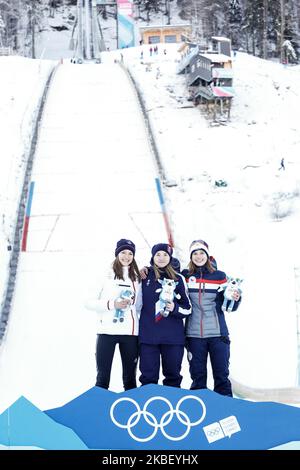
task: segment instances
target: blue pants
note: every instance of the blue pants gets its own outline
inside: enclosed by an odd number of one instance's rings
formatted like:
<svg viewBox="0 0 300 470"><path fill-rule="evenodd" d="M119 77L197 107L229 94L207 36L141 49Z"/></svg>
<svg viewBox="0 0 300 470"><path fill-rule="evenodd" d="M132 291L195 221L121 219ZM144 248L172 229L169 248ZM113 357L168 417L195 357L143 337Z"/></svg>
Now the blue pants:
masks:
<svg viewBox="0 0 300 470"><path fill-rule="evenodd" d="M209 353L211 363L214 381L214 391L223 395L232 396L232 391L231 384L229 380L229 368L230 346L230 341L228 337L221 336L223 337L201 338L187 337L187 343L188 357L190 368L190 374L193 381L190 389L202 389L207 388L207 363L208 355Z"/></svg>
<svg viewBox="0 0 300 470"><path fill-rule="evenodd" d="M180 387L182 376L180 375L181 367L184 351L184 345L160 344L148 344L140 343L140 367L141 375L139 379L142 385L151 384L157 384L159 379L160 361L160 356L162 363L162 369L164 377L163 384L167 386Z"/></svg>
<svg viewBox="0 0 300 470"><path fill-rule="evenodd" d="M107 389L109 388L110 378L113 359L116 345L119 344L119 348L121 357L123 372L123 384L125 391L136 387L136 372L138 356L138 337L131 335L115 335L99 334L97 338L96 354L97 374L96 386Z"/></svg>

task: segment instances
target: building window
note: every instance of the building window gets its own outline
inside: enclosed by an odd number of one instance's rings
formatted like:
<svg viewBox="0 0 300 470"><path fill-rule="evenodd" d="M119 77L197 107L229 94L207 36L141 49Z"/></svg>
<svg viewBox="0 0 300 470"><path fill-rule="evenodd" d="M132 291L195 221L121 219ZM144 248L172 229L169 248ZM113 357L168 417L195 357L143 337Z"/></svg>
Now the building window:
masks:
<svg viewBox="0 0 300 470"><path fill-rule="evenodd" d="M165 43L174 43L178 42L176 40L176 35L165 35L164 38Z"/></svg>
<svg viewBox="0 0 300 470"><path fill-rule="evenodd" d="M149 44L153 44L160 43L160 36L149 36L148 38L148 42Z"/></svg>

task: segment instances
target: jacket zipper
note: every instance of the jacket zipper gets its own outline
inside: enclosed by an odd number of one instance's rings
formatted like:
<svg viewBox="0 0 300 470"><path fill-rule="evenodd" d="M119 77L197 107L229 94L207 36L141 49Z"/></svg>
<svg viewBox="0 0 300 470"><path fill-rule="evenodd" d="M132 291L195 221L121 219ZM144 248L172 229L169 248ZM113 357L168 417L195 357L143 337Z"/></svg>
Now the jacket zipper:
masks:
<svg viewBox="0 0 300 470"><path fill-rule="evenodd" d="M200 336L203 337L203 319L202 298L201 300L202 294L202 285L201 281L202 277L202 270L200 270L200 275L199 292L199 302L200 320Z"/></svg>
<svg viewBox="0 0 300 470"><path fill-rule="evenodd" d="M130 309L132 321L132 335L134 335L135 323L134 317L133 315L133 311L134 310ZM136 292L135 285L133 281L131 281L132 283L134 294L134 302L135 304L136 296Z"/></svg>

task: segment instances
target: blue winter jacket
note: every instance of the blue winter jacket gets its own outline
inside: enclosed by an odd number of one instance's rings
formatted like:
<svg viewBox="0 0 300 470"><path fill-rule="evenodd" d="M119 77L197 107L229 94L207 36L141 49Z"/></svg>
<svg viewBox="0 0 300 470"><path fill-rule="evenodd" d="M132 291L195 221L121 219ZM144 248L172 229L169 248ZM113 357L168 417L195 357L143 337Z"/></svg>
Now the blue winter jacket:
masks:
<svg viewBox="0 0 300 470"><path fill-rule="evenodd" d="M154 270L151 266L148 270L147 279L142 281L142 285L136 307L138 313L140 309L139 338L139 342L147 344L178 344L183 345L185 342L184 319L191 313L191 305L189 299L185 281L181 274L177 274L177 284L175 292L180 295L179 299L173 299L175 305L174 309L167 318L163 317L157 322L155 322L155 305L159 300L159 292L155 291L161 288L161 284L156 280ZM162 269L161 279L169 277L164 274Z"/></svg>
<svg viewBox="0 0 300 470"><path fill-rule="evenodd" d="M190 299L192 306L192 315L187 319L186 326L186 336L204 338L220 336L228 336L229 334L225 319L225 315L221 308L224 300L224 291L218 292L219 288L226 283L226 275L224 272L217 270L211 273L206 267L197 269L194 274L190 275L187 269L182 271L182 274L185 278L187 285ZM240 302L234 302L233 311L237 309Z"/></svg>

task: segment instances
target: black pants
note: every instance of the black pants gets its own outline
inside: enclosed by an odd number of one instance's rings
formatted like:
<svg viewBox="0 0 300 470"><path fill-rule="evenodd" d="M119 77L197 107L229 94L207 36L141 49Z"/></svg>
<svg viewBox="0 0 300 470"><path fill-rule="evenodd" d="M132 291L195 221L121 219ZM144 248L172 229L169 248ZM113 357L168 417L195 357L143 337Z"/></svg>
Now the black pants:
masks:
<svg viewBox="0 0 300 470"><path fill-rule="evenodd" d="M220 337L202 338L188 337L187 341L188 358L190 367L190 374L193 381L190 389L202 389L207 388L207 360L209 354L211 363L214 381L214 391L220 394L228 396L232 396L232 390L229 376L230 341L228 337L224 336Z"/></svg>
<svg viewBox="0 0 300 470"><path fill-rule="evenodd" d="M168 344L148 344L140 343L140 367L141 375L139 379L142 385L153 384L157 384L159 379L160 363L160 358L162 363L162 369L164 377L163 384L167 386L180 387L182 377L180 374L183 356L184 354L184 345Z"/></svg>
<svg viewBox="0 0 300 470"><path fill-rule="evenodd" d="M121 357L123 372L122 376L123 380L124 389L128 390L136 387L136 372L138 356L138 337L131 335L113 335L99 334L97 338L96 352L97 374L96 386L108 389L109 387L112 364L116 345L118 343Z"/></svg>

